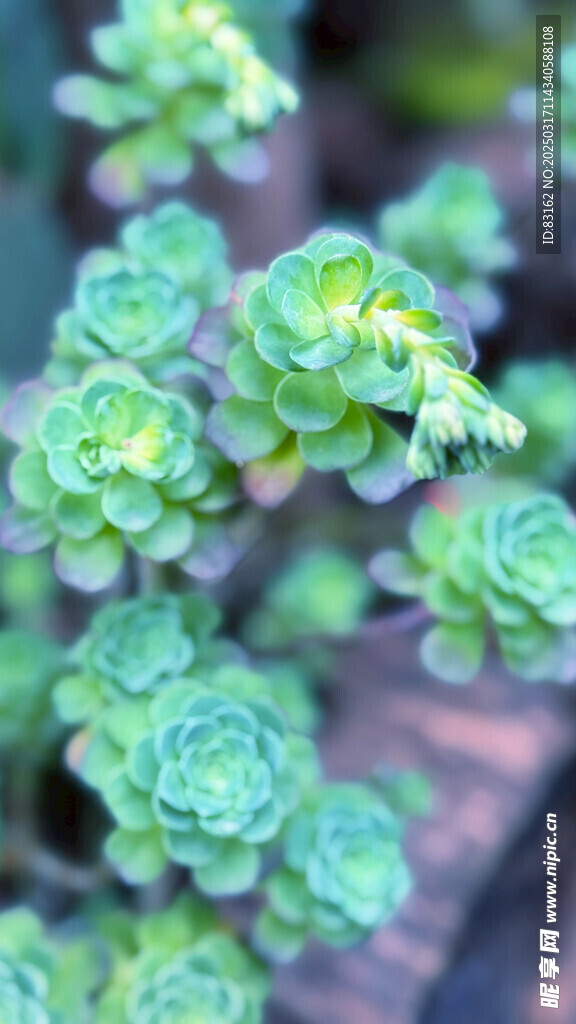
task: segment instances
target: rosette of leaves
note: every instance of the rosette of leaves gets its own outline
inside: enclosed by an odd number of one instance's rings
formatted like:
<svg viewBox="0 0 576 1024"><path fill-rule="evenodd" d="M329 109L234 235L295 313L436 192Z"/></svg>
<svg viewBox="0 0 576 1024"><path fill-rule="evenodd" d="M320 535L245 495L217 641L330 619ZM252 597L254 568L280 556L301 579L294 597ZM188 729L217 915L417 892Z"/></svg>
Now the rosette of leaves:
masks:
<svg viewBox="0 0 576 1024"><path fill-rule="evenodd" d="M269 697L270 688L264 679L234 665L213 673L208 686L192 680L171 684L153 698L111 710L88 744L80 769L85 780L98 787L119 825L107 842L107 853L127 882L140 883L158 877L170 860L193 869L196 885L209 894L239 893L252 887L260 869L262 848L270 844L299 801L300 789L316 772L315 752L310 740L288 730L281 712Z"/></svg>
<svg viewBox="0 0 576 1024"><path fill-rule="evenodd" d="M491 279L512 265L515 258L514 248L501 233L503 213L493 193L488 176L479 168L445 163L417 191L403 201L391 203L383 209L379 219L379 237L383 248L399 255L410 265L435 281L452 289L470 309L473 324L477 329L489 327L498 317L501 304Z"/></svg>
<svg viewBox="0 0 576 1024"><path fill-rule="evenodd" d="M479 671L484 657L486 627L491 622L501 656L512 672L530 681L549 680L570 681L576 678L576 518L562 498L549 494L537 494L523 500L468 510L459 516L446 516L430 505L420 508L410 527L412 552L383 551L372 559L371 574L385 590L421 598L438 622L425 636L421 648L422 662L431 672L450 682L466 682Z"/></svg>
<svg viewBox="0 0 576 1024"><path fill-rule="evenodd" d="M495 389L495 396L498 402L508 408L527 425L526 443L513 460L508 460L507 473L535 478L549 484L558 484L567 478L576 466L576 454L573 441L576 430L576 373L573 366L558 358L546 360L514 361L505 368Z"/></svg>
<svg viewBox="0 0 576 1024"><path fill-rule="evenodd" d="M58 723L52 711L51 698L53 685L63 663L63 653L55 642L42 635L21 629L5 629L0 632L0 748L4 756L26 752L38 753L58 737Z"/></svg>
<svg viewBox="0 0 576 1024"><path fill-rule="evenodd" d="M267 648L285 645L300 637L330 635L342 635L353 633L361 624L375 591L362 566L346 553L334 548L317 547L295 555L271 581L264 591L262 606L250 615L244 625L244 633L250 645L257 648Z"/></svg>
<svg viewBox="0 0 576 1024"><path fill-rule="evenodd" d="M458 301L436 291L424 276L370 251L363 242L347 234L318 235L301 250L277 258L260 284L252 274L247 285L233 296L233 306L240 300L243 309L232 311L234 330L242 328L245 335L231 350L225 369L236 393L211 409L207 435L234 461L250 463L249 482L256 499L270 473L283 474L295 459L320 471L345 470L351 487L368 502L388 500L415 478L445 477L453 473L484 472L499 451L512 452L522 444L524 426L494 404L485 388L466 371L474 355ZM376 409L404 412L416 420L409 446L376 413Z"/></svg>
<svg viewBox="0 0 576 1024"><path fill-rule="evenodd" d="M69 657L70 663L78 668L80 672L63 677L54 692L59 716L66 722L90 721L111 705L143 695L151 696L175 680L195 674L210 657L210 639L220 620L220 613L211 601L199 594L182 595L162 594L109 603L94 615L87 633L75 646Z"/></svg>
<svg viewBox="0 0 576 1024"><path fill-rule="evenodd" d="M197 407L182 396L157 390L131 365L104 361L87 371L78 386L53 392L41 382L20 387L4 410L3 424L6 434L23 449L11 466L9 484L16 503L4 513L1 538L7 550L26 554L56 542L55 569L62 582L93 592L110 585L122 567L126 544L153 561L163 562L176 559L185 570L194 572L195 543L209 544L211 514L229 506L234 498L234 474L221 456L202 440L203 417Z"/></svg>
<svg viewBox="0 0 576 1024"><path fill-rule="evenodd" d="M137 921L128 915L110 915L104 926L117 952L112 977L99 1000L95 1015L95 1024L178 1024L189 1017L191 1010L200 1021L216 1021L220 1024L260 1024L263 1004L270 988L269 973L263 964L221 928L213 909L186 893L180 896L170 908ZM118 941L119 923L126 938L120 949Z"/></svg>
<svg viewBox="0 0 576 1024"><path fill-rule="evenodd" d="M257 923L258 945L276 960L289 960L299 954L310 932L333 947L345 948L358 943L388 921L406 897L411 887L410 875L402 851L403 823L370 787L359 784L325 786L313 793L290 822L285 839L282 867L265 881L264 886L270 905L261 915Z"/></svg>
<svg viewBox="0 0 576 1024"><path fill-rule="evenodd" d="M56 94L59 109L72 116L86 118L98 127L123 132L96 164L92 177L94 188L108 203L119 204L139 200L150 184L174 185L186 178L193 168L193 149L198 145L207 148L221 167L229 170L254 157L253 147L245 142L251 134L271 130L279 114L295 110L298 98L293 89L260 58L250 36L235 24L231 10L226 5L205 0L120 0L120 22L93 31L92 46L100 65L117 77L112 81L84 75L72 76L60 82Z"/></svg>
<svg viewBox="0 0 576 1024"><path fill-rule="evenodd" d="M58 316L51 358L45 372L46 379L57 386L76 382L85 367L95 361L112 357L126 358L139 367L155 384L189 372L197 374L206 368L188 355L188 343L200 312L226 301L231 283L231 273L226 262L226 245L218 225L182 202L170 202L160 206L149 215L139 215L124 224L121 230L118 249L99 249L89 252L82 262L72 308Z"/></svg>
<svg viewBox="0 0 576 1024"><path fill-rule="evenodd" d="M88 1024L91 1020L90 997L99 979L99 968L94 948L83 939L68 943L57 943L48 938L39 919L27 909L18 908L0 914L0 1019L7 1024Z"/></svg>

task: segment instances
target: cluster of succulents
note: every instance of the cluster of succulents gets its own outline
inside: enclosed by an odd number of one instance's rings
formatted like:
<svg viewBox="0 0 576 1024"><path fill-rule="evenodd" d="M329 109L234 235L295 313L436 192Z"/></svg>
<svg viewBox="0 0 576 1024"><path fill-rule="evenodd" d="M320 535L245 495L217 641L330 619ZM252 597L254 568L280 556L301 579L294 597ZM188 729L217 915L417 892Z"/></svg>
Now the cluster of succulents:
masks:
<svg viewBox="0 0 576 1024"><path fill-rule="evenodd" d="M379 502L390 499L415 478L445 477L455 473L482 473L498 453L515 451L524 441L524 425L495 405L486 389L466 371L473 361L472 345L458 300L443 291L436 291L426 277L370 249L361 240L346 234L319 234L302 249L275 259L266 275L251 275L231 297L231 333L238 337L228 356L225 370L236 393L213 407L207 422L208 437L233 461L256 464L252 479L274 472L298 474L285 466L295 460L321 471L345 470L350 485L366 501ZM413 415L415 424L409 445L376 413L376 409Z"/></svg>
<svg viewBox="0 0 576 1024"><path fill-rule="evenodd" d="M565 480L576 468L576 453L573 440L576 429L576 367L560 358L514 361L505 366L494 390L496 400L524 422L527 428L527 437L524 445L507 467L507 473L512 476L524 476L555 485Z"/></svg>
<svg viewBox="0 0 576 1024"><path fill-rule="evenodd" d="M259 57L251 37L235 24L233 12L224 4L210 0L147 0L143 3L120 0L121 21L95 30L91 39L99 63L118 78L112 81L85 75L74 75L60 82L55 95L60 109L71 116L86 118L100 128L126 132L106 150L93 169L92 181L97 193L107 201L116 205L140 199L150 184L174 185L186 178L193 168L193 147L206 147L218 164L227 170L244 162L253 152L244 142L251 134L271 130L279 114L292 112L298 104L294 89Z"/></svg>
<svg viewBox="0 0 576 1024"><path fill-rule="evenodd" d="M149 215L140 214L124 224L120 231L118 248L93 250L82 260L73 306L57 318L51 357L44 375L51 384L62 386L77 382L83 370L93 362L110 358L129 359L154 383L161 383L187 372L199 372L199 365L190 359L186 348L201 311L226 301L232 278L226 259L226 245L217 223L198 214L188 205L174 200L159 206Z"/></svg>
<svg viewBox="0 0 576 1024"><path fill-rule="evenodd" d="M417 191L404 200L386 205L379 217L379 240L383 249L394 253L438 283L450 287L470 309L475 328L490 326L500 313L500 302L490 280L493 276L511 266L515 258L513 247L501 234L503 215L486 174L478 168L445 163Z"/></svg>
<svg viewBox="0 0 576 1024"><path fill-rule="evenodd" d="M189 894L181 894L169 909L145 916L139 922L129 915L115 912L99 921L99 930L110 937L114 953L111 975L100 996L95 1011L95 1024L180 1024L192 1014L192 1019L221 1024L259 1024L262 1018L262 1008L270 988L269 970L226 931L212 908Z"/></svg>
<svg viewBox="0 0 576 1024"><path fill-rule="evenodd" d="M333 947L344 948L359 942L391 917L406 897L411 887L411 878L403 856L401 842L403 822L373 790L360 784L326 786L310 793L289 825L284 843L282 867L265 880L264 886L270 905L261 915L257 924L258 943L267 953L280 960L288 960L298 955L310 932Z"/></svg>
<svg viewBox="0 0 576 1024"><path fill-rule="evenodd" d="M424 637L421 649L422 661L431 672L450 682L466 682L477 674L483 662L488 622L493 627L502 659L512 672L530 681L551 680L570 682L576 678L576 518L563 499L553 494L536 494L522 500L469 509L456 516L445 515L429 504L418 509L410 529L412 552L382 551L371 562L371 575L387 591L420 598L438 621Z"/></svg>
<svg viewBox="0 0 576 1024"><path fill-rule="evenodd" d="M54 683L62 667L63 653L58 644L45 636L22 629L8 628L0 631L0 748L4 758L23 750L34 756L40 756L47 746L55 741L60 731L51 703Z"/></svg>
<svg viewBox="0 0 576 1024"><path fill-rule="evenodd" d="M94 726L78 767L86 781L98 788L119 825L107 842L107 854L125 878L134 883L148 881L160 875L169 860L193 869L196 885L210 894L243 892L253 886L261 867L261 849L277 836L286 819L298 805L302 788L317 774L316 753L311 741L287 728L283 713L271 698L267 680L233 663L210 673L209 683L185 678L164 687L155 696L117 708Z"/></svg>
<svg viewBox="0 0 576 1024"><path fill-rule="evenodd" d="M105 360L86 371L78 385L53 392L41 382L22 386L4 409L3 424L6 434L22 449L10 469L10 487L15 503L6 510L2 522L2 542L9 550L29 554L56 541L55 568L61 580L80 589L95 591L111 584L122 567L126 544L145 557L160 562L176 559L185 570L194 572L194 545L198 511L200 524L235 500L234 469L202 438L203 416L197 405L179 395L155 388L130 364Z"/></svg>
<svg viewBox="0 0 576 1024"><path fill-rule="evenodd" d="M56 942L48 938L39 919L27 909L18 908L0 913L0 1019L7 1024L90 1024L92 1017L91 999L99 980L99 968L93 944L80 939L64 943Z"/></svg>

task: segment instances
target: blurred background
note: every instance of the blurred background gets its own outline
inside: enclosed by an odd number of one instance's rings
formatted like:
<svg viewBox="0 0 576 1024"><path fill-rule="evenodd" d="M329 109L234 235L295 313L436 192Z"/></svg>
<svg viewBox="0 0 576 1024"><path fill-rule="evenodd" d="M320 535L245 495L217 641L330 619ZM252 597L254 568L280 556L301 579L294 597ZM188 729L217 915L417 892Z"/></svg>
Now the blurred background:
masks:
<svg viewBox="0 0 576 1024"><path fill-rule="evenodd" d="M483 169L504 212L500 229L515 254L499 277L476 337L481 380L500 388L506 364L556 356L561 360L542 395L537 393L538 368L529 379L533 394L516 382L517 401L531 402L536 430L568 453L554 480L545 451L537 472L576 501L574 439L576 396L574 341L576 334L576 177L566 161L563 194L563 254L535 256L533 89L535 16L542 9L523 0L403 0L278 0L236 0L235 5L274 64L297 81L304 97L298 114L282 120L266 144L270 168L264 180L248 185L223 177L205 157L179 194L222 222L236 270L262 266L324 224L345 226L378 241L380 210L411 195L447 161ZM462 1024L536 1024L548 1018L538 1005L539 930L544 924L544 877L540 854L547 811L558 813L562 866L560 873L561 1001L555 1020L567 1024L576 1016L576 922L576 703L572 691L551 685L526 685L508 675L495 659L470 687L456 689L431 679L419 665L415 633L391 633L345 645L331 659L322 696L321 741L329 775L360 778L381 760L427 773L434 787L432 815L410 826L409 850L417 888L395 922L360 950L344 955L314 947L294 968L281 970L270 1020L279 1024ZM90 246L109 243L123 214L104 206L89 190L88 170L104 141L99 132L56 116L51 99L53 85L65 72L93 70L88 42L90 28L114 19L114 0L0 0L0 338L3 387L38 373L46 358L53 316L69 302L76 259ZM229 579L213 588L230 609L229 628L251 632L241 618L245 606L258 608L277 568L292 565L296 551L335 546L361 567L378 547L402 545L407 517L423 497L449 504L456 491L419 486L390 506L366 509L335 478L314 476L267 522L266 535ZM55 591L48 562L38 555L25 567L2 555L0 595L9 622L32 621L68 640L82 628L89 605ZM82 862L106 826L96 804L88 800L55 761L44 782L43 827L53 850ZM42 910L63 914L72 898L54 883L36 894ZM563 17L563 41L569 46L575 35L573 4L554 6ZM507 490L508 461L491 474L494 489ZM576 133L576 104L565 103L565 132ZM383 598L367 592L361 602L386 610ZM9 876L2 883L5 899L14 892Z"/></svg>

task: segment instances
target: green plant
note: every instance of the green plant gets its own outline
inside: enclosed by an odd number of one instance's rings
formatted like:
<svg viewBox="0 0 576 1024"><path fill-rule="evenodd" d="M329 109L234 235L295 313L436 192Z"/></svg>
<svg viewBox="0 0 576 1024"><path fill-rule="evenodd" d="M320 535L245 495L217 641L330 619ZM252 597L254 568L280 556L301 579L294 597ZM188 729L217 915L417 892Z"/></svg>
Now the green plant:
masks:
<svg viewBox="0 0 576 1024"><path fill-rule="evenodd" d="M492 278L512 265L515 258L514 249L500 232L504 215L494 195L487 175L478 168L447 163L440 166L420 188L405 200L389 204L381 212L378 224L378 237L383 250L397 254L436 283L450 287L470 309L474 326L478 328L490 326L499 315L501 303L492 285Z"/></svg>
<svg viewBox="0 0 576 1024"><path fill-rule="evenodd" d="M93 188L107 201L118 204L139 200L150 183L174 186L187 177L193 168L193 147L199 145L208 149L219 166L242 173L240 166L255 157L253 147L245 144L246 136L271 129L279 113L294 111L298 100L293 88L260 59L248 34L239 29L228 6L203 0L147 0L143 4L122 0L121 22L95 30L92 40L97 60L119 80L110 81L83 75L69 77L60 82L56 94L59 108L71 116L86 118L99 127L112 130L127 129L128 133L112 144L96 164L92 177Z"/></svg>
<svg viewBox="0 0 576 1024"><path fill-rule="evenodd" d="M56 540L55 568L60 580L90 592L106 587L116 578L122 566L126 542L140 554L159 562L180 558L183 568L194 542L194 507L209 508L211 491L219 492L213 503L219 509L234 499L234 476L202 438L202 415L197 407L181 396L154 388L133 366L104 361L87 370L77 386L52 393L40 383L17 391L5 410L4 429L23 450L11 466L10 485L16 503L7 510L2 521L2 541L9 550L26 553L40 549Z"/></svg>
<svg viewBox="0 0 576 1024"><path fill-rule="evenodd" d="M330 945L342 948L353 945L379 927L393 914L410 889L410 876L401 851L402 823L377 796L364 786L328 786L310 794L288 828L284 848L284 866L266 881L265 887L271 906L261 914L257 927L257 935L261 947L280 960L290 959L299 952L310 931Z"/></svg>
<svg viewBox="0 0 576 1024"><path fill-rule="evenodd" d="M45 377L56 386L75 383L85 368L95 361L115 357L130 359L156 384L189 372L202 373L202 367L187 355L187 345L200 312L226 301L232 277L226 261L226 244L216 223L197 214L192 208L181 202L170 202L158 207L150 216L140 215L123 224L119 237L119 249L90 251L82 262L72 308L58 317L52 349L53 355L46 368Z"/></svg>
<svg viewBox="0 0 576 1024"><path fill-rule="evenodd" d="M462 302L424 275L417 244L434 234L437 263L423 269L467 296L486 296L486 277L506 262L497 213L483 178L453 168L401 221L417 256L407 254L399 234L390 256L343 232L322 231L260 272L233 277L218 224L178 200L142 210L120 228L115 246L89 251L80 263L71 305L56 320L50 357L40 379L20 385L2 409L3 432L19 449L8 471L13 503L2 515L1 541L14 556L55 547L55 572L68 589L109 592L97 607L64 591L49 619L63 645L11 627L0 633L0 753L5 764L9 893L32 875L76 894L79 920L61 928L91 932L88 941L49 936L24 910L0 918L0 1019L10 1024L260 1024L270 972L190 885L215 898L260 892L267 898L252 940L268 958L286 960L299 953L310 933L338 948L364 940L397 912L412 885L403 845L406 818L429 810L430 789L422 775L381 766L367 782L325 784L313 735L321 715L314 682L332 663L324 645L347 643L361 631L377 592L354 557L321 541L296 555L265 588L255 611L223 584L206 597L202 582L222 579L259 534L262 508L281 504L306 469L345 472L353 492L367 503L384 503L417 480L485 472L499 452L515 452L524 441L524 424L501 408L471 371L475 354ZM93 170L93 183L101 196L117 204L142 198L152 184L174 185L189 175L196 146L205 147L220 166L255 174L253 133L271 129L280 113L296 108L295 92L261 59L227 7L213 0L120 0L120 22L94 32L93 49L111 80L74 76L55 90L61 108L120 134ZM372 561L380 585L419 597L440 621L424 642L424 663L454 680L473 675L481 661L486 621L492 619L505 663L529 677L572 677L576 525L560 498L541 496L449 518L422 508L412 529L415 554L383 552ZM38 764L51 770L65 726L70 730L65 763L98 797L103 808L86 829L94 863L79 867L59 860L36 826ZM19 617L37 576L21 589L2 586L3 612ZM271 22L299 5L284 0L265 8ZM235 0L239 16L258 10L256 0ZM99 858L104 819L113 823ZM465 210L469 232L456 227Z"/></svg>
<svg viewBox="0 0 576 1024"><path fill-rule="evenodd" d="M275 259L267 275L249 278L234 296L230 312L231 330L241 335L228 356L226 372L237 393L214 407L208 418L208 435L231 460L257 464L247 475L251 493L258 498L259 478L291 461L323 471L345 469L350 486L365 500L376 502L390 499L413 478L445 477L454 473L483 472L499 451L512 452L523 444L524 426L494 404L485 388L466 371L474 360L471 340L456 303L438 292L424 276L372 251L360 240L345 234L319 234L302 249ZM376 415L375 408L405 413L416 419L409 446L391 427Z"/></svg>
<svg viewBox="0 0 576 1024"><path fill-rule="evenodd" d="M87 941L81 940L65 943L54 942L45 935L40 920L24 908L0 914L0 1018L8 1024L88 1024L91 1020L90 998L99 981L99 968L94 946Z"/></svg>
<svg viewBox="0 0 576 1024"><path fill-rule="evenodd" d="M469 510L458 516L446 516L429 504L419 509L410 528L412 552L382 551L371 562L371 575L385 590L421 598L438 623L425 635L421 649L423 662L430 671L449 682L465 682L477 674L484 658L486 624L491 621L503 660L513 672L529 680L555 679L570 682L574 677L576 606L576 519L564 500L554 495L538 494L521 501Z"/></svg>
<svg viewBox="0 0 576 1024"><path fill-rule="evenodd" d="M182 894L168 910L147 916L139 922L129 915L110 914L99 921L99 930L113 943L114 963L110 979L104 991L95 1015L95 1024L179 1024L192 1010L199 1020L216 1021L222 1024L256 1024L261 1018L262 1005L271 986L266 967L231 937L217 919L213 909L188 894ZM122 943L117 942L119 932L124 936Z"/></svg>
<svg viewBox="0 0 576 1024"><path fill-rule="evenodd" d="M511 362L504 369L497 382L494 392L496 400L522 419L527 428L526 442L514 460L510 460L508 474L535 478L547 484L559 484L573 472L576 461L573 439L576 428L576 372L572 364L556 359Z"/></svg>

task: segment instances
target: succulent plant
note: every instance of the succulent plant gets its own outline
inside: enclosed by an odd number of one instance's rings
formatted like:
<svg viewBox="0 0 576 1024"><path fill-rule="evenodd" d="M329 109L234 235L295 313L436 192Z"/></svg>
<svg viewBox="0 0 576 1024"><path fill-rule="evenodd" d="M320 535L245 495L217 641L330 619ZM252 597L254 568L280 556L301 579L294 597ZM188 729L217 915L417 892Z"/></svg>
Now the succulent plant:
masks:
<svg viewBox="0 0 576 1024"><path fill-rule="evenodd" d="M343 468L353 489L368 502L388 500L415 478L444 477L454 473L483 472L499 451L512 452L523 443L524 425L495 405L484 387L466 371L474 355L458 301L434 290L427 278L371 250L361 241L345 233L315 236L303 249L277 258L260 282L252 275L231 298L231 329L245 333L230 351L225 370L237 393L213 407L208 420L208 435L232 461L254 463L252 479L283 471L287 461L295 458L323 472ZM405 413L417 419L408 449L397 433L375 414L375 408Z"/></svg>
<svg viewBox="0 0 576 1024"><path fill-rule="evenodd" d="M205 146L224 169L237 165L254 151L243 144L248 135L272 129L279 113L292 112L297 105L296 92L259 57L250 36L237 27L227 6L202 0L147 0L137 3L121 0L121 22L94 30L92 38L95 55L104 68L120 77L114 83L86 75L70 76L59 83L56 94L58 108L72 116L86 118L100 128L128 131L112 144L95 166L92 177L94 188L108 202L119 204L139 200L150 183L174 185L187 177L193 167L193 146Z"/></svg>
<svg viewBox="0 0 576 1024"><path fill-rule="evenodd" d="M122 921L122 929L131 936L131 948L121 950L117 956L112 977L99 1001L95 1015L95 1024L179 1024L193 1013L198 1020L223 1024L259 1024L270 985L269 975L265 966L222 929L212 909L188 894L182 894L167 910L145 917L136 926L130 917ZM118 916L104 923L116 944L119 929Z"/></svg>
<svg viewBox="0 0 576 1024"><path fill-rule="evenodd" d="M284 846L284 865L263 883L271 905L261 916L257 925L257 936L260 947L278 960L292 959L300 950L310 932L330 945L342 948L356 944L389 920L407 895L412 884L402 851L402 822L372 790L360 784L326 786L311 794L289 825Z"/></svg>
<svg viewBox="0 0 576 1024"><path fill-rule="evenodd" d="M389 204L382 210L379 220L379 240L383 248L405 259L409 265L425 274L437 283L451 288L470 309L473 324L477 329L490 326L498 317L501 303L491 283L492 277L513 265L515 254L512 245L500 234L503 218L502 210L494 196L488 176L479 168L447 163L440 166L420 188L405 200Z"/></svg>
<svg viewBox="0 0 576 1024"><path fill-rule="evenodd" d="M220 619L220 613L210 601L199 594L182 595L160 594L156 596L136 598L108 604L94 615L88 632L76 645L68 660L81 671L64 677L56 687L55 698L59 714L67 723L93 720L100 712L122 700L141 695L151 696L177 679L197 673L208 653L209 640Z"/></svg>
<svg viewBox="0 0 576 1024"><path fill-rule="evenodd" d="M43 374L51 385L60 386L76 383L84 370L94 361L117 357L129 359L154 383L161 383L187 373L202 374L204 368L188 355L188 344L200 312L227 300L232 278L226 259L226 245L218 225L184 203L175 201L158 206L150 215L139 215L124 223L120 231L118 249L98 249L88 252L81 264L72 307L57 318L51 358Z"/></svg>
<svg viewBox="0 0 576 1024"><path fill-rule="evenodd" d="M460 516L446 516L432 506L422 506L410 527L413 552L384 551L374 557L370 573L386 590L420 597L438 622L424 638L421 651L424 665L436 675L451 682L466 682L478 672L483 661L487 620L492 622L503 661L515 673L528 680L572 681L576 676L576 519L562 498L549 494L537 494L523 500L468 510Z"/></svg>
<svg viewBox="0 0 576 1024"><path fill-rule="evenodd" d="M0 748L4 757L16 753L40 754L58 735L58 724L51 708L51 694L53 685L63 661L63 653L55 642L39 634L21 629L5 629L0 632Z"/></svg>
<svg viewBox="0 0 576 1024"><path fill-rule="evenodd" d="M260 869L260 848L276 837L287 816L298 804L300 788L316 770L314 748L308 739L288 731L281 712L269 697L270 689L265 679L237 666L226 666L212 675L209 686L192 680L169 685L152 699L130 704L124 716L113 708L88 746L81 768L84 778L102 790L103 798L120 824L107 843L108 854L126 879L137 883L158 876L169 859L193 869L196 883L206 892L216 894L240 892L252 887Z"/></svg>
<svg viewBox="0 0 576 1024"><path fill-rule="evenodd" d="M40 920L23 907L0 913L0 1019L7 1024L88 1024L91 1020L90 998L98 980L99 972L95 948L83 939L65 944L57 943L45 936Z"/></svg>
<svg viewBox="0 0 576 1024"><path fill-rule="evenodd" d="M159 562L178 559L184 568L193 571L194 509L207 513L226 507L234 498L234 478L224 460L201 440L203 417L197 408L183 397L155 389L133 366L112 361L99 363L86 372L78 386L53 392L41 383L22 386L4 409L4 431L23 449L11 466L10 485L16 503L5 512L2 522L2 543L10 550L26 554L56 541L55 570L64 582L81 589L95 591L112 583L123 563L125 542L144 556Z"/></svg>
<svg viewBox="0 0 576 1024"><path fill-rule="evenodd" d="M526 424L527 434L525 445L507 465L507 475L532 477L548 484L558 484L567 478L576 468L576 456L573 440L576 429L576 368L558 357L553 359L513 361L505 367L494 390L496 400L508 408Z"/></svg>
<svg viewBox="0 0 576 1024"><path fill-rule="evenodd" d="M325 547L316 547L296 554L272 579L263 594L262 607L255 610L245 621L244 634L248 643L255 648L266 648L285 645L296 637L320 635L341 635L354 632L361 623L375 591L361 565L340 549Z"/></svg>

